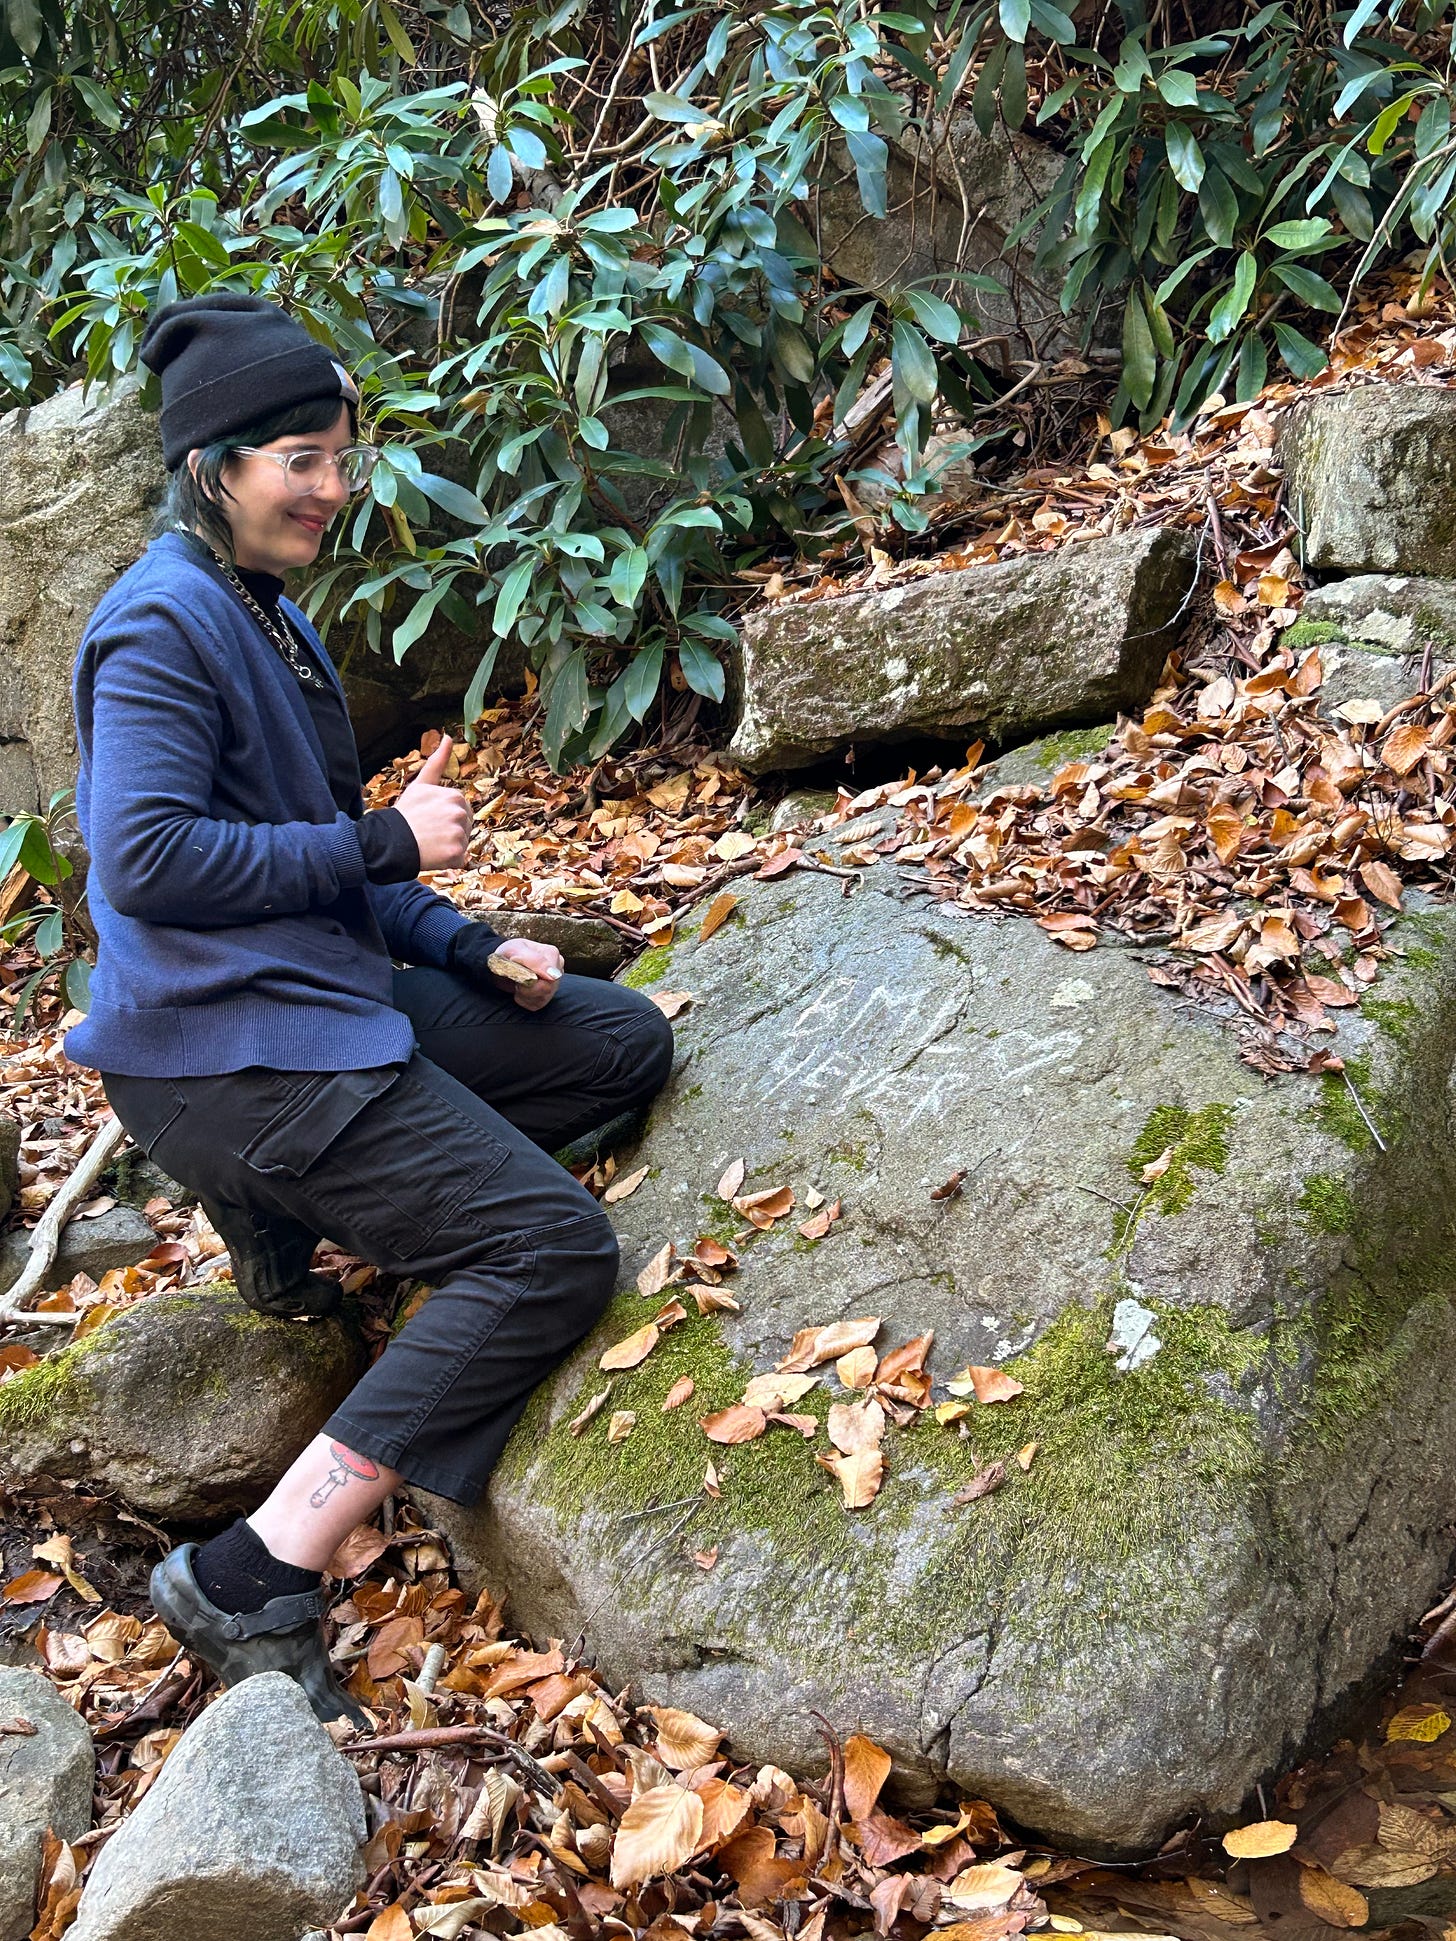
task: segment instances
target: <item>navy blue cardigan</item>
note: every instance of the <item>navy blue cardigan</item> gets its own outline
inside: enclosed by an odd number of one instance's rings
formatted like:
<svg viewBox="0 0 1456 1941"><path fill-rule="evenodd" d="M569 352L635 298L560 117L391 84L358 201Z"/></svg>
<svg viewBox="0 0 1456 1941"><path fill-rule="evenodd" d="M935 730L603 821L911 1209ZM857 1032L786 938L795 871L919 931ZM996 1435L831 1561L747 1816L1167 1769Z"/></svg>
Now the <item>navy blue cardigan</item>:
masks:
<svg viewBox="0 0 1456 1941"><path fill-rule="evenodd" d="M156 1077L215 1075L254 1065L301 1071L360 1069L406 1060L414 1047L410 1022L391 1003L392 960L441 967L464 916L421 883L369 884L356 826L363 799L341 812L331 792L322 748L297 681L215 567L174 533L159 538L102 598L85 629L73 676L81 760L76 809L91 859L89 904L100 942L89 1014L66 1037L67 1056L101 1071ZM314 630L291 603L288 615L337 689L337 676Z"/></svg>

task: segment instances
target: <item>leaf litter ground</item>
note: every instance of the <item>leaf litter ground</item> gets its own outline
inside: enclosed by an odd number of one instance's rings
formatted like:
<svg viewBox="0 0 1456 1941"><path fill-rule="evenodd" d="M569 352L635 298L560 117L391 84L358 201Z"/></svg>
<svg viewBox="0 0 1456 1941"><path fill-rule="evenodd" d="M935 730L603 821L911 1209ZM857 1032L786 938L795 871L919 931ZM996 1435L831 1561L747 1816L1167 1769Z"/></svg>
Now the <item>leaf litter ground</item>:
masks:
<svg viewBox="0 0 1456 1941"><path fill-rule="evenodd" d="M1031 479L1015 504L938 511L939 557L765 576L767 598L804 598L1061 544L1153 518L1204 524L1217 580L1147 710L1094 756L1061 765L1045 787L987 785L979 758L841 798L814 827L768 836L757 790L709 747L678 746L556 777L540 759L531 701L490 711L454 769L476 812L469 868L436 881L467 909L579 911L603 917L631 948L664 945L699 908L704 943L736 909L735 879L823 868L853 893L865 869L882 868L969 918L1029 916L1072 951L1120 934L1158 953L1147 974L1226 1017L1250 1063L1267 1072L1332 1067L1319 1039L1377 977L1390 922L1412 885L1447 895L1456 819L1454 696L1423 667L1404 706L1323 709L1320 651L1285 644L1303 593L1272 458L1277 413L1294 391L1275 386L1254 404L1214 408L1183 440L1098 434L1092 458ZM405 1941L411 1936L747 1935L753 1941L877 1934L986 1941L1026 1932L1316 1936L1351 1929L1405 1940L1456 1933L1456 1612L1441 1605L1423 1626L1419 1660L1363 1736L1282 1777L1253 1821L1221 1841L1195 1826L1145 1865L1110 1868L1026 1842L984 1802L948 1798L930 1812L898 1812L880 1748L824 1725L825 1775L811 1782L735 1765L712 1725L611 1692L559 1642L512 1639L491 1599L464 1597L439 1537L393 1503L334 1560L330 1634L339 1668L379 1722L368 1738L338 1731L370 1802L369 1885L332 1933ZM72 1919L87 1866L215 1689L148 1611L144 1580L164 1533L76 1488L0 1505L0 1637L27 1640L98 1738L97 1827L80 1843L50 1843L36 1941L55 1941ZM740 1399L704 1414L686 1375L661 1403L703 1447L705 1493L732 1504L714 1453L767 1434L798 1437L849 1515L870 1514L900 1430L927 1413L963 1441L978 1409L1017 1409L1015 1375L990 1367L931 1378L931 1338L881 1344L876 1317L825 1324L809 1318L776 1367L751 1377ZM572 1427L620 1445L635 1431L630 1378L694 1304L702 1315L737 1306L743 1241L782 1220L829 1244L847 1208L788 1180L745 1195L741 1166L717 1183L742 1232L666 1238L640 1283L656 1311L603 1356L606 1383ZM25 1029L0 1042L0 1101L23 1125L20 1225L35 1220L106 1110L96 1079L67 1065L59 1042L68 1019L41 1005ZM156 1194L145 1206L159 1239L147 1261L46 1297L82 1331L156 1290L217 1280L227 1259L203 1215ZM1366 311L1338 349L1328 382L1449 382L1456 345L1448 314L1413 321L1397 300ZM424 1298L341 1256L319 1262L360 1298L377 1349L398 1303ZM968 1509L1039 1459L1033 1442L973 1473L955 1500ZM16 1378L56 1337L19 1332L0 1345L0 1382ZM579 1175L614 1203L642 1184L607 1158ZM430 740L370 784L374 804L392 801L429 752ZM0 1002L34 966L20 951L0 966ZM859 849L843 847L856 822L884 810ZM694 999L658 993L670 1016Z"/></svg>
<svg viewBox="0 0 1456 1941"><path fill-rule="evenodd" d="M1422 1628L1426 1657L1387 1699L1365 1735L1286 1775L1267 1797L1264 1816L1220 1839L1194 1827L1143 1866L1107 1867L1024 1840L984 1802L950 1796L930 1811L901 1812L887 1786L889 1756L864 1737L838 1741L826 1724L823 1777L798 1783L777 1768L736 1765L712 1724L608 1689L557 1642L513 1639L488 1593L471 1602L452 1581L443 1544L402 1506L380 1526L358 1532L336 1559L329 1622L338 1666L379 1721L373 1733L334 1732L366 1789L369 1884L328 1933L383 1941L534 1933L545 1941L587 1941L588 1936L748 1935L751 1941L841 1941L858 1934L992 1941L1024 1933L1155 1934L1191 1941L1230 1941L1234 1930L1310 1938L1344 1929L1401 1941L1456 1932L1456 1660L1446 1655L1456 1613L1439 1606ZM96 1828L79 1843L48 1842L36 1941L56 1941L69 1923L94 1854L139 1800L215 1688L148 1611L141 1572L161 1546L138 1524L116 1525L104 1506L75 1492L16 1507L27 1527L4 1524L7 1561L39 1539L66 1555L80 1583L109 1583L115 1555L130 1560L127 1593L99 1605L63 1582L30 1632L49 1676L91 1726L97 1742ZM20 1718L0 1720L0 1733L25 1730Z"/></svg>

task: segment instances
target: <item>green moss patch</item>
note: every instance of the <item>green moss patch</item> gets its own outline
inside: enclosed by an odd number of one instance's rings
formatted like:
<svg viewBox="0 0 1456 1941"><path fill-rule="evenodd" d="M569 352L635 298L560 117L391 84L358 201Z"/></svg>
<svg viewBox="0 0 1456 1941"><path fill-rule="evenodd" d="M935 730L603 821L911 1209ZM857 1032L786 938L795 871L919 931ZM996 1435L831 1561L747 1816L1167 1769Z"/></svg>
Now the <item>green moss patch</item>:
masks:
<svg viewBox="0 0 1456 1941"><path fill-rule="evenodd" d="M1346 637L1341 627L1334 622L1300 619L1281 634L1281 644L1292 649L1299 649L1334 640L1344 641Z"/></svg>
<svg viewBox="0 0 1456 1941"><path fill-rule="evenodd" d="M1104 751L1115 734L1115 724L1104 724L1090 728L1070 730L1046 736L1033 745L1030 751L1048 765L1058 767L1075 760L1085 760Z"/></svg>
<svg viewBox="0 0 1456 1941"><path fill-rule="evenodd" d="M84 1393L81 1364L107 1334L104 1326L67 1347L47 1356L40 1362L11 1376L0 1388L0 1435L17 1434L41 1425L75 1406Z"/></svg>
<svg viewBox="0 0 1456 1941"><path fill-rule="evenodd" d="M1342 1142L1353 1152L1364 1153L1375 1150L1376 1144L1366 1114L1389 1145L1399 1128L1400 1116L1396 1107L1374 1083L1371 1058L1365 1053L1347 1058L1348 1085L1343 1073L1327 1072L1321 1076L1321 1095L1313 1111L1321 1129Z"/></svg>
<svg viewBox="0 0 1456 1941"><path fill-rule="evenodd" d="M1414 1000L1408 997L1384 998L1365 996L1360 1005L1361 1013L1403 1048L1409 1048L1415 1029L1420 1021L1420 1011Z"/></svg>
<svg viewBox="0 0 1456 1941"><path fill-rule="evenodd" d="M1330 1234L1347 1234L1355 1231L1356 1211L1353 1195L1344 1180L1328 1174L1315 1174L1305 1181L1297 1205L1306 1223L1314 1231Z"/></svg>
<svg viewBox="0 0 1456 1941"><path fill-rule="evenodd" d="M1132 1147L1126 1164L1129 1176L1141 1193L1132 1211L1117 1210L1114 1217L1114 1256L1129 1252L1139 1222L1148 1210L1169 1218L1183 1211L1192 1199L1200 1171L1222 1176L1227 1167L1233 1107L1211 1102L1195 1110L1163 1104L1153 1109ZM1154 1181L1145 1182L1143 1176L1146 1169L1165 1155L1169 1155L1166 1167Z"/></svg>
<svg viewBox="0 0 1456 1941"><path fill-rule="evenodd" d="M844 1530L837 1486L813 1458L829 1446L821 1431L813 1447L793 1430L774 1425L755 1442L729 1447L713 1444L698 1427L699 1419L737 1402L754 1370L734 1358L714 1317L692 1316L669 1331L640 1367L609 1377L591 1368L556 1427L549 1427L548 1391L538 1389L501 1465L504 1481L521 1480L529 1470L531 1490L566 1520L588 1513L656 1529L653 1512L686 1499L701 1498L688 1529L694 1548L746 1529L768 1533L792 1552L827 1554ZM606 1344L639 1329L654 1310L633 1290L617 1296L596 1339ZM578 1437L571 1434L569 1423L610 1380L609 1401ZM824 1421L831 1400L832 1375L794 1407ZM636 1427L624 1442L606 1440L610 1416L619 1409L636 1412ZM684 1374L695 1380L694 1394L680 1408L664 1414L661 1403ZM701 1492L710 1460L720 1476L723 1497L716 1501ZM666 1512L662 1528L670 1528L675 1512Z"/></svg>
<svg viewBox="0 0 1456 1941"><path fill-rule="evenodd" d="M656 982L666 974L676 945L665 945L647 949L639 955L617 981L636 989L643 988Z"/></svg>

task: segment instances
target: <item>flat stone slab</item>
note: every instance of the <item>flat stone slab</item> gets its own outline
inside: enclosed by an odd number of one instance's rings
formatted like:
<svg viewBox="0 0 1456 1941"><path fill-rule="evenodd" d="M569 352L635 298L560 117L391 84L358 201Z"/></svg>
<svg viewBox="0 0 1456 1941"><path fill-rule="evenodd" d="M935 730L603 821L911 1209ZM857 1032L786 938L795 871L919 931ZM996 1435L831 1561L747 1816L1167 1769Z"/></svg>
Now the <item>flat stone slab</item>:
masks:
<svg viewBox="0 0 1456 1941"><path fill-rule="evenodd" d="M280 1672L266 1672L225 1691L184 1734L142 1801L104 1846L89 1874L71 1934L72 1941L275 1941L295 1941L306 1929L338 1919L365 1876L359 1849L367 1833L359 1779L314 1716L300 1688Z"/></svg>
<svg viewBox="0 0 1456 1941"><path fill-rule="evenodd" d="M567 916L552 912L489 910L476 913L505 939L522 937L555 946L561 953L568 973L609 979L627 956L626 946L620 934L599 918Z"/></svg>
<svg viewBox="0 0 1456 1941"><path fill-rule="evenodd" d="M1315 569L1357 574L1386 573L1456 577L1456 391L1443 386L1397 383L1372 385L1304 400L1293 409L1281 433L1280 452L1286 475L1285 502L1304 535L1304 562Z"/></svg>
<svg viewBox="0 0 1456 1941"><path fill-rule="evenodd" d="M0 1723L20 1721L36 1727L34 1734L0 1733L0 1941L24 1941L34 1923L43 1833L48 1827L63 1839L77 1840L90 1826L95 1759L89 1731L77 1713L44 1677L32 1670L0 1668Z"/></svg>
<svg viewBox="0 0 1456 1941"><path fill-rule="evenodd" d="M225 1284L180 1294L148 1296L34 1368L12 1377L0 1393L0 1482L20 1488L38 1478L81 1479L146 1515L166 1520L196 1520L252 1510L351 1388L364 1366L364 1347L356 1326L343 1320L309 1323L276 1320L252 1312Z"/></svg>
<svg viewBox="0 0 1456 1941"><path fill-rule="evenodd" d="M744 621L733 675L741 709L729 753L754 772L803 767L850 745L969 733L1003 744L1065 725L1100 720L1143 703L1161 671L1172 623L1193 584L1195 549L1191 534L1167 528L1129 532L999 564L939 572L906 584L802 604L781 603L753 611Z"/></svg>
<svg viewBox="0 0 1456 1941"><path fill-rule="evenodd" d="M1028 921L963 918L946 906L897 902L888 866L852 895L823 874L737 884L740 906L708 943L688 936L657 966L658 983L695 994L675 1021L680 1058L639 1149L618 1164L650 1175L613 1213L623 1244L623 1293L592 1338L534 1398L479 1509L429 1502L470 1585L487 1580L535 1635L586 1638L608 1676L724 1726L740 1756L822 1773L817 1713L888 1748L912 1797L949 1783L1077 1850L1144 1850L1190 1814L1227 1822L1252 1788L1328 1733L1447 1578L1456 1458L1456 1265L1446 1228L1454 1167L1444 1105L1456 1061L1456 916L1445 910L1406 918L1395 937L1407 955L1341 1023L1335 1045L1388 1150L1377 1150L1341 1077L1261 1079L1220 1024L1156 988L1131 947L1070 954ZM1007 1367L1024 1393L944 1426L928 1414L885 1434L886 1484L870 1507L850 1514L821 1466L828 1403L849 1398L831 1368L795 1407L820 1423L809 1443L782 1426L736 1448L710 1443L697 1424L780 1360L798 1329L866 1315L881 1317L880 1351L934 1328L931 1374L941 1383L967 1363ZM576 1435L568 1426L606 1384L597 1357L654 1315L632 1279L667 1240L685 1252L701 1233L739 1241L744 1265L727 1285L742 1312L687 1316L638 1367L613 1377L608 1404ZM792 1185L799 1205L766 1235L715 1198L715 1182L741 1157L748 1191ZM810 1187L844 1208L826 1238L802 1237ZM981 1501L953 1499L998 1461L1006 1478ZM697 1385L688 1404L664 1413L668 1390L685 1374ZM625 1442L606 1438L615 1411L637 1415ZM702 1494L710 1459L723 1494Z"/></svg>

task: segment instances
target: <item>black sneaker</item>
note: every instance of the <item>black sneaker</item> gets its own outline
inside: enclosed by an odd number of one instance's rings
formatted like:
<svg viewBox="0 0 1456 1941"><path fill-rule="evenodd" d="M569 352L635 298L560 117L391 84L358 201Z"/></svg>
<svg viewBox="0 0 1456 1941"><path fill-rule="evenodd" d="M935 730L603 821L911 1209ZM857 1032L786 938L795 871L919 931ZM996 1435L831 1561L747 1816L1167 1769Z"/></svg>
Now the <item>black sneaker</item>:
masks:
<svg viewBox="0 0 1456 1941"><path fill-rule="evenodd" d="M192 1565L198 1546L190 1541L173 1549L151 1572L150 1593L153 1607L175 1639L204 1661L227 1687L260 1672L279 1670L299 1683L321 1721L343 1718L360 1729L373 1731L374 1721L336 1682L329 1660L321 1623L324 1600L321 1590L274 1598L255 1613L227 1613L212 1603L198 1585Z"/></svg>

